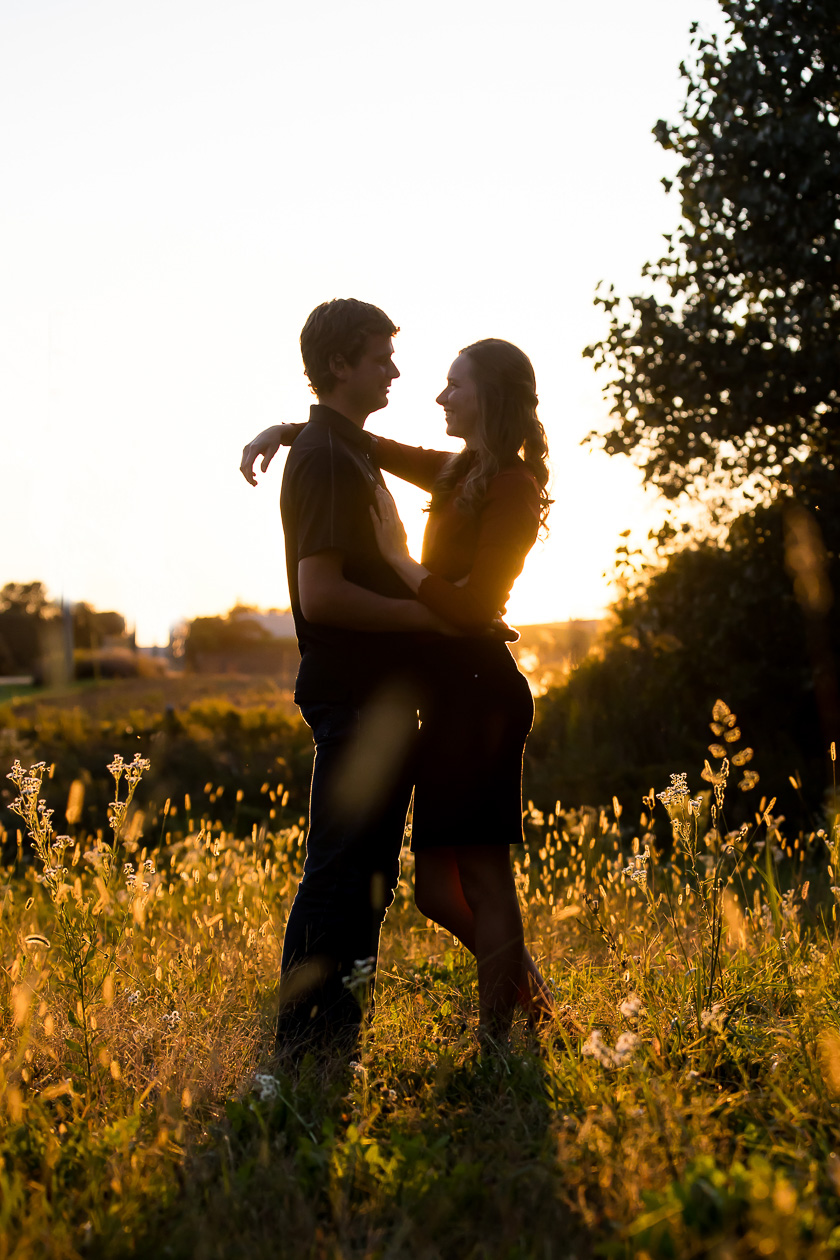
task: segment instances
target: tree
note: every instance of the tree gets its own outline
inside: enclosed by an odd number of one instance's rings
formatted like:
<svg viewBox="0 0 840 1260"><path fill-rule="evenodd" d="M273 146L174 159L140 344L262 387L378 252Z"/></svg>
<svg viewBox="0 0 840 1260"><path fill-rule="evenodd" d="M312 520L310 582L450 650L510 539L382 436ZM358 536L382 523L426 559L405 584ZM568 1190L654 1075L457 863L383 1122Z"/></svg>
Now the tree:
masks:
<svg viewBox="0 0 840 1260"><path fill-rule="evenodd" d="M609 377L605 390L612 403L612 428L600 435L606 451L634 456L649 483L674 501L700 490L723 507L726 525L714 538L678 537L668 522L659 536L661 565L624 587L600 659L591 658L541 704L529 752L535 777L537 761L562 766L571 799L640 794L673 770L701 766L707 752L709 710L719 696L732 705L755 744L763 781L791 813L800 806L785 784L801 774L805 802L817 811L826 782L826 749L840 734L837 663L840 646L840 496L840 357L840 24L834 0L719 0L729 25L724 37L706 36L693 26L686 100L676 125L659 122L654 132L662 147L676 152L683 222L660 260L645 267L649 292L623 300L612 288L596 297L610 318L606 338L585 351ZM753 504L739 515L732 496L737 489Z"/></svg>
<svg viewBox="0 0 840 1260"><path fill-rule="evenodd" d="M41 581L26 583L7 582L0 590L0 613L10 613L40 618L47 612L55 610L55 605L51 604L45 587Z"/></svg>
<svg viewBox="0 0 840 1260"><path fill-rule="evenodd" d="M667 242L665 257L645 268L652 292L623 301L611 287L596 298L611 318L606 339L583 352L613 374L604 391L612 401L613 428L600 436L607 452L629 454L642 464L646 480L672 499L701 486L726 493L737 485L767 501L781 491L808 501L815 481L840 471L840 148L840 28L836 0L720 0L730 27L725 37L705 36L692 26L693 62L680 68L689 88L677 125L659 122L653 131L662 147L678 154L682 226Z"/></svg>
<svg viewBox="0 0 840 1260"><path fill-rule="evenodd" d="M820 517L821 531L815 531L813 514L778 501L737 517L721 541L706 539L673 554L666 566L646 575L613 606L613 622L598 655L588 657L563 685L539 700L535 728L526 751L527 789L542 805L556 798L599 805L615 794L626 803L667 782L670 773L688 770L694 783L709 753L709 722L714 702L722 697L737 714L747 743L754 746L761 787L740 799L741 816L751 816L762 793L778 797L786 817L803 825L809 820L803 804L819 818L823 792L830 777L827 747L838 735L836 662L840 648L840 619L824 617L833 589L840 589L840 512ZM797 778L798 791L789 786L789 775Z"/></svg>
<svg viewBox="0 0 840 1260"><path fill-rule="evenodd" d="M223 616L197 617L191 622L186 643L186 658L191 661L197 653L233 652L252 647L256 644L271 642L271 635L259 622L242 614L243 608L239 606Z"/></svg>
<svg viewBox="0 0 840 1260"><path fill-rule="evenodd" d="M85 602L78 602L73 607L73 638L75 648L91 650L100 648L106 638L119 638L125 636L126 628L125 618L119 613L112 611L98 612Z"/></svg>

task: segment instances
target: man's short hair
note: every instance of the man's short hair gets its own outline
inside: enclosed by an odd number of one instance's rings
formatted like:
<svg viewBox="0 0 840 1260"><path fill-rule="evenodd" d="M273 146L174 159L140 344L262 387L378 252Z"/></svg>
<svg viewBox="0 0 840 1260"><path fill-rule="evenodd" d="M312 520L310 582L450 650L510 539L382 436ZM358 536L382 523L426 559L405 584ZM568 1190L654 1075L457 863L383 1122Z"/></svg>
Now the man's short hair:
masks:
<svg viewBox="0 0 840 1260"><path fill-rule="evenodd" d="M338 383L330 367L330 358L339 355L351 366L355 366L362 357L369 336L381 334L393 336L400 330L379 307L354 299L334 299L317 306L308 317L301 332L300 342L305 372L315 395L330 392Z"/></svg>

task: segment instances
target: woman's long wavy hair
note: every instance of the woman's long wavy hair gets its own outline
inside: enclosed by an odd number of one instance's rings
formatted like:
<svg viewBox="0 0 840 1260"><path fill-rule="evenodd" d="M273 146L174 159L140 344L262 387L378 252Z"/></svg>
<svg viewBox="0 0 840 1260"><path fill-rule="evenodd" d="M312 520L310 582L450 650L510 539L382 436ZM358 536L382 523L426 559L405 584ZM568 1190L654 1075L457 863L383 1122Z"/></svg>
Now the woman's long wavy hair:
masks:
<svg viewBox="0 0 840 1260"><path fill-rule="evenodd" d="M536 480L540 491L540 523L544 527L551 503L546 488L549 479L547 439L536 413L538 402L534 372L530 360L518 347L503 339L489 338L472 343L459 353L468 357L476 390L479 422L474 449L461 451L448 460L433 488L430 509L437 507L459 481L465 480L455 505L466 512L477 513L483 503L489 481L502 469L511 466L519 455Z"/></svg>

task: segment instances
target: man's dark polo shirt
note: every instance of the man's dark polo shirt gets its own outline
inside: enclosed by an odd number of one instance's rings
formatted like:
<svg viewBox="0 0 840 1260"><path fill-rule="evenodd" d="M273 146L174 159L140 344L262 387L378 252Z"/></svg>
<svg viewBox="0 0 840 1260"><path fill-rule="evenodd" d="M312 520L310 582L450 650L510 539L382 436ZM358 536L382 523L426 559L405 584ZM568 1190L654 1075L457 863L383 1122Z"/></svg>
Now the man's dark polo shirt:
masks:
<svg viewBox="0 0 840 1260"><path fill-rule="evenodd" d="M310 623L304 618L299 604L298 561L327 549L337 549L343 553L343 576L350 582L387 597L411 599L415 596L380 555L370 517L376 486L384 484L380 470L369 456L370 439L363 429L325 405L312 405L309 422L292 445L284 471L280 500L291 605L302 658L294 696L298 703L358 701L391 675L407 672L415 636L407 633L372 633Z"/></svg>

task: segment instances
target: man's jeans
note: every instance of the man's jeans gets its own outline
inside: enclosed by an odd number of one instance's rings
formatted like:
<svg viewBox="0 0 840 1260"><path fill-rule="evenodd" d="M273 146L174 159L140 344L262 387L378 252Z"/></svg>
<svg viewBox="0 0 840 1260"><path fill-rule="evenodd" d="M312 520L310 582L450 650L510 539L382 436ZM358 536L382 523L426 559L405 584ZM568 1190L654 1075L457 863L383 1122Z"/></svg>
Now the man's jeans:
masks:
<svg viewBox="0 0 840 1260"><path fill-rule="evenodd" d="M315 744L306 857L303 874L287 923L281 967L281 1003L277 1029L278 1050L327 1041L355 1044L361 1022L365 982L354 983L353 969L367 971L373 984L381 926L400 876L400 854L412 785L411 763L417 728L416 714L407 696L397 693L381 696L362 709L350 704L301 705L301 713L312 730Z"/></svg>

